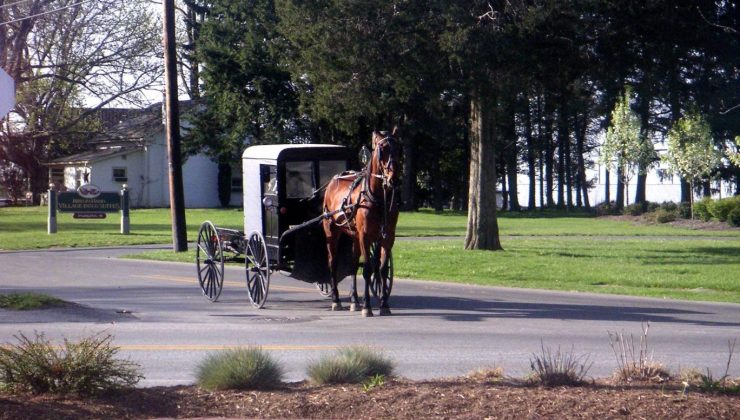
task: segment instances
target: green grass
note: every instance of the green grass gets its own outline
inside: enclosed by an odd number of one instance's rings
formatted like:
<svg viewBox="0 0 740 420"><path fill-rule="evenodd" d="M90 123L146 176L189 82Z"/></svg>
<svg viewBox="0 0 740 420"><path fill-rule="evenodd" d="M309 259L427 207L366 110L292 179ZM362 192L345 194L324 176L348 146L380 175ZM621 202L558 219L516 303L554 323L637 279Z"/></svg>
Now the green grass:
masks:
<svg viewBox="0 0 740 420"><path fill-rule="evenodd" d="M486 285L591 292L740 303L740 284L735 277L740 270L740 230L708 231L677 228L663 225L638 225L628 222L593 217L588 214L546 211L527 213L501 213L499 223L504 252L464 251L461 238L423 241L397 241L394 249L395 277ZM0 208L0 249L29 249L56 246L69 247L171 243L169 209L145 209L131 211L131 235L120 235L117 214L101 221L75 220L68 214L59 215L59 234L46 235L46 213L42 207ZM464 236L466 217L462 213L421 211L400 214L398 236ZM211 219L217 226L239 229L243 223L242 209L198 209L186 211L189 241L195 240L200 222ZM193 263L194 249L188 252L154 251L132 257Z"/></svg>
<svg viewBox="0 0 740 420"><path fill-rule="evenodd" d="M52 296L34 293L12 293L10 294L0 294L0 308L15 310L28 310L48 308L63 305L65 302Z"/></svg>
<svg viewBox="0 0 740 420"><path fill-rule="evenodd" d="M462 240L416 241L398 242L394 249L394 267L396 277L448 281L483 285L591 292L740 303L740 282L736 280L740 269L740 241L734 239L720 240L689 239L654 239L559 237L555 238L509 238L503 242L504 252L464 251Z"/></svg>

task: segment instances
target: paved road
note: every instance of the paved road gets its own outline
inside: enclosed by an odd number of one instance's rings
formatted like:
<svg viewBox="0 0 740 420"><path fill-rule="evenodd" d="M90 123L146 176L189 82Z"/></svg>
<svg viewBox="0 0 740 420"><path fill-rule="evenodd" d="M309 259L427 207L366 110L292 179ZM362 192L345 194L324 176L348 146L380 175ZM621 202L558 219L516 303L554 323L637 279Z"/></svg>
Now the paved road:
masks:
<svg viewBox="0 0 740 420"><path fill-rule="evenodd" d="M102 331L113 334L124 355L141 364L146 378L141 384L147 386L192 383L197 362L210 351L240 345L262 345L287 366L287 380L303 380L307 363L344 344L367 344L383 350L396 361L398 374L412 379L457 376L483 366L502 366L507 374L520 377L528 373L532 353L540 353L541 345L588 355L594 363L590 374L599 378L610 374L617 365L607 332L623 332L638 339L644 322L650 321L649 341L655 358L675 371L682 367L710 368L716 377L722 375L728 358L728 340L740 338L740 305L702 303L501 288L491 288L396 279L392 301L394 316L364 319L357 313L328 311L329 301L319 295L313 285L274 275L266 308L258 311L249 306L241 269L228 267L221 301L212 304L199 294L193 265L117 259L117 255L135 252L138 248L112 248L89 250L75 249L11 252L0 252L0 293L32 290L51 294L77 304L71 308L26 312L0 310L0 341L9 342L20 331L30 335L37 330L52 338L79 337ZM730 374L740 377L740 348L737 349ZM344 297L348 284L342 283Z"/></svg>

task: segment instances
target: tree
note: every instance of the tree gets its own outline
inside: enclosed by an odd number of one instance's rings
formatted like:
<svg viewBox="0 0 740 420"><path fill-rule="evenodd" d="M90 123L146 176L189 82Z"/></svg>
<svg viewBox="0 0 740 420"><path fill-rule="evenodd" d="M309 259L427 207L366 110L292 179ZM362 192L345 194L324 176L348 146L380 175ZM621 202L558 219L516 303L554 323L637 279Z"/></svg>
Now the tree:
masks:
<svg viewBox="0 0 740 420"><path fill-rule="evenodd" d="M601 162L609 169L615 167L623 179L623 183L627 185L631 176L636 173L645 173L654 160L655 152L652 143L643 136L639 118L630 108L630 88L625 88L624 93L619 99L611 115L611 125L607 130L605 140L601 150ZM623 203L617 202L617 207L621 208Z"/></svg>
<svg viewBox="0 0 740 420"><path fill-rule="evenodd" d="M5 120L0 133L0 164L13 163L22 169L30 184L31 190L36 194L46 189L48 179L44 165L48 160L80 150L84 142L99 131L96 113L99 108L114 104L147 105L146 90L159 86L162 72L160 57L161 45L158 27L145 0L126 1L104 0L89 2L66 0L30 0L0 4L0 64L16 81L17 105L10 117Z"/></svg>
<svg viewBox="0 0 740 420"><path fill-rule="evenodd" d="M676 123L669 131L667 137L668 142L667 154L663 156L672 173L677 173L689 181L692 193L690 197L692 218L693 220L693 192L696 182L710 175L720 162L720 153L716 150L709 125L704 118L698 111L692 111L680 119Z"/></svg>

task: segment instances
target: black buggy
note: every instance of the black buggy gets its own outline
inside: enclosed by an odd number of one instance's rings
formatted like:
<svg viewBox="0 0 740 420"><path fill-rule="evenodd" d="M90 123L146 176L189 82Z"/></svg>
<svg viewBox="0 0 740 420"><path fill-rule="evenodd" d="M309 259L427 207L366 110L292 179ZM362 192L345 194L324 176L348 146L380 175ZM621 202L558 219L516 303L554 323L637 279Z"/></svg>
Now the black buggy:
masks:
<svg viewBox="0 0 740 420"><path fill-rule="evenodd" d="M343 146L312 144L251 146L242 155L243 184L244 231L217 227L210 221L204 221L199 229L196 252L196 261L199 286L206 297L213 302L218 300L223 286L225 261L243 255L245 260L246 284L251 303L258 308L263 308L268 295L271 273L277 271L299 280L315 284L322 296L328 296L331 290L331 276L328 265L326 238L320 221L331 214L322 209L324 186L335 176L340 176L350 168L348 150ZM358 267L351 262L351 241L345 236L340 244L339 275L341 279L356 272ZM393 278L393 263L391 254L388 260L388 270L381 271L391 292ZM374 276L371 287L372 294L378 296L384 281ZM371 247L371 259L379 258L378 245Z"/></svg>

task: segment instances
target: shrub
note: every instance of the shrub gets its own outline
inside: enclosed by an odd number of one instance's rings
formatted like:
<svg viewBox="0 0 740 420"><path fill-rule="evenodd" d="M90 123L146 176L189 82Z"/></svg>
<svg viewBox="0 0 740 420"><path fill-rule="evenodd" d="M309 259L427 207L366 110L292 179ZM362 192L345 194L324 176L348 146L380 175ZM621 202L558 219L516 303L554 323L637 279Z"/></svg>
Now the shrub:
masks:
<svg viewBox="0 0 740 420"><path fill-rule="evenodd" d="M712 216L722 222L728 221L727 220L730 212L735 209L740 207L740 196L732 197L713 201L708 205L708 209Z"/></svg>
<svg viewBox="0 0 740 420"><path fill-rule="evenodd" d="M258 347L248 347L227 350L211 354L197 366L196 379L199 386L209 390L222 390L231 389L244 390L251 389L255 390L276 388L282 384L283 370L272 358L269 354Z"/></svg>
<svg viewBox="0 0 740 420"><path fill-rule="evenodd" d="M616 378L621 381L627 382L635 380L648 380L662 382L670 378L670 375L663 365L653 360L653 354L649 347L648 337L649 323L642 325L643 332L637 345L636 344L633 336L625 337L623 333L608 333L609 337L609 341L615 355L618 367L615 373Z"/></svg>
<svg viewBox="0 0 740 420"><path fill-rule="evenodd" d="M674 212L678 210L678 206L676 203L672 202L664 202L660 205L660 209L662 209L669 212Z"/></svg>
<svg viewBox="0 0 740 420"><path fill-rule="evenodd" d="M736 227L740 227L740 207L738 207L734 209L728 214L727 223L731 226Z"/></svg>
<svg viewBox="0 0 740 420"><path fill-rule="evenodd" d="M623 214L637 216L644 214L647 211L648 205L647 201L643 203L634 203L627 206L623 209Z"/></svg>
<svg viewBox="0 0 740 420"><path fill-rule="evenodd" d="M653 202L648 202L647 207L647 212L649 213L654 212L658 209L660 208L660 204Z"/></svg>
<svg viewBox="0 0 740 420"><path fill-rule="evenodd" d="M74 393L84 395L98 394L112 390L134 386L142 377L139 373L139 366L132 362L114 358L119 349L111 345L113 336L98 334L85 338L76 344L64 338L64 345L60 348L46 339L43 334L36 333L33 340L21 333L15 337L19 343L0 347L0 384L7 389L37 393Z"/></svg>
<svg viewBox="0 0 740 420"><path fill-rule="evenodd" d="M691 203L687 202L683 202L679 204L677 209L676 216L685 219L690 219L692 216Z"/></svg>
<svg viewBox="0 0 740 420"><path fill-rule="evenodd" d="M712 216L709 211L709 207L712 202L712 198L706 197L701 200L694 203L694 216L706 222L710 220Z"/></svg>
<svg viewBox="0 0 740 420"><path fill-rule="evenodd" d="M385 377L390 376L393 372L394 367L392 362L387 358L374 352L366 347L349 347L338 350L337 354L323 357L317 362L311 364L308 368L308 376L315 382L319 384L359 383L371 377L378 375Z"/></svg>
<svg viewBox="0 0 740 420"><path fill-rule="evenodd" d="M584 379L594 362L589 362L589 355L579 356L572 352L562 353L559 348L553 353L550 348L541 344L542 354L533 354L533 359L530 359L530 366L533 372L533 379L539 383L546 386L574 385L578 385L584 382Z"/></svg>
<svg viewBox="0 0 740 420"><path fill-rule="evenodd" d="M595 211L598 216L602 216L618 214L619 213L615 210L615 206L614 202L601 202L595 206Z"/></svg>
<svg viewBox="0 0 740 420"><path fill-rule="evenodd" d="M676 211L668 211L662 208L656 211L653 215L655 222L660 223L667 223L676 220Z"/></svg>

